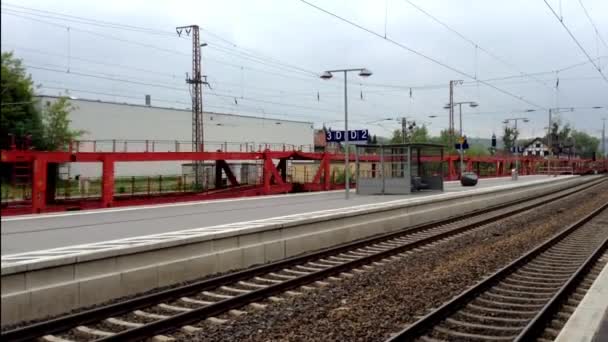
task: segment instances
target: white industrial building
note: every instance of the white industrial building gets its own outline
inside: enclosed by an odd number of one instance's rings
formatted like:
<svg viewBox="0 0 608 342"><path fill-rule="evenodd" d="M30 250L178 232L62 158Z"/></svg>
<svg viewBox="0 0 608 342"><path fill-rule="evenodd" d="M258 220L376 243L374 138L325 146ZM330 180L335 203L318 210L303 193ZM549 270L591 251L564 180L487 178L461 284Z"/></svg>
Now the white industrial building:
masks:
<svg viewBox="0 0 608 342"><path fill-rule="evenodd" d="M160 151L191 151L192 127L192 117L191 110L82 99L70 99L74 108L70 115L72 129L85 130L85 134L79 139L83 141L78 147L80 151L101 151L105 152L116 151ZM203 116L205 151L256 151L260 148L280 149L296 147L308 151L313 149L314 130L312 122L272 119L268 118L209 112L205 112ZM116 163L116 176L149 175L178 175L184 172L182 165L192 163L189 161L181 162L144 162ZM97 177L101 175L101 165L94 163L70 163L69 175L73 177L77 175L88 177ZM48 105L59 98L52 96L39 96L41 105ZM61 174L67 174L69 170L64 170Z"/></svg>

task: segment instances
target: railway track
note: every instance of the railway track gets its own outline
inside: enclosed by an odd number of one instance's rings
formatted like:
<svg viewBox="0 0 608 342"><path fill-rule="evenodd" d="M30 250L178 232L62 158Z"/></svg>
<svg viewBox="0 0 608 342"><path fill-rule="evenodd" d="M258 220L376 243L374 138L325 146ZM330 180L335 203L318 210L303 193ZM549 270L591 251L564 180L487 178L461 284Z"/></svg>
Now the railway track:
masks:
<svg viewBox="0 0 608 342"><path fill-rule="evenodd" d="M588 215L552 237L544 243L483 280L389 339L390 342L403 341L422 341L427 342L454 341L550 341L558 333L549 326L555 324L560 325L558 317L567 315L564 310L572 312L577 301L571 299L581 284L583 288L591 286L585 278L601 257L600 264L605 265L608 245L608 202ZM596 267L595 272L600 273Z"/></svg>
<svg viewBox="0 0 608 342"><path fill-rule="evenodd" d="M520 200L473 213L410 228L403 231L389 233L343 245L202 281L43 322L3 332L2 341L23 341L37 339L54 342L73 341L121 341L140 340L155 336L162 341L164 332L180 329L189 333L201 328L188 325L207 319L215 323L221 323L229 317L244 314L246 309L262 309L272 301L280 301L282 295L299 296L312 287L325 286L331 281L339 281L343 278L352 276L352 272L362 272L390 261L474 231L501 220L595 186L606 179L597 180L530 200Z"/></svg>

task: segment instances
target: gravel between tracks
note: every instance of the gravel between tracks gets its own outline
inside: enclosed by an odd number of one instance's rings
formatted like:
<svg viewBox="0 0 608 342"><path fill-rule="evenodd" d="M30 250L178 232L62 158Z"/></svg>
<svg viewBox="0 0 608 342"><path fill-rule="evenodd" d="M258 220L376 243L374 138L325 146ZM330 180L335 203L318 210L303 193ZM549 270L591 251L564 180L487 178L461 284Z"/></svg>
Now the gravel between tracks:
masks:
<svg viewBox="0 0 608 342"><path fill-rule="evenodd" d="M261 311L251 311L246 315L220 325L200 323L204 330L195 334L187 335L177 331L170 336L186 341L381 341L434 308L440 305L492 272L505 265L608 200L608 184L604 184L546 206L517 215L480 231L472 233L390 263L384 266L336 283L324 288L308 292L303 296L288 298ZM553 215L548 219L542 216Z"/></svg>

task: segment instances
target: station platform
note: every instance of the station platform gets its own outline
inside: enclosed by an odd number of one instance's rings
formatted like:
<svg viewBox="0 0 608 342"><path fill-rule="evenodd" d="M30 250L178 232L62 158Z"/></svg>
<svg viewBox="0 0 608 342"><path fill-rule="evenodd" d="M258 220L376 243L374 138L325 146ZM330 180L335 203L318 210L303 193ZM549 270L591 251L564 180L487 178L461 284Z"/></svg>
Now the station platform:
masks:
<svg viewBox="0 0 608 342"><path fill-rule="evenodd" d="M451 193L473 191L479 189L519 185L554 179L561 179L568 176L553 177L540 175L522 176L515 182L509 177L481 179L476 187L462 187L458 181L445 182L445 193L421 192L408 195L360 196L351 191L351 199L344 200L344 190L283 195L252 197L237 199L188 202L160 205L81 211L75 212L3 217L1 221L1 255L7 255L76 245L198 228L298 214L330 209L337 209L369 204L377 204L430 197L439 199Z"/></svg>

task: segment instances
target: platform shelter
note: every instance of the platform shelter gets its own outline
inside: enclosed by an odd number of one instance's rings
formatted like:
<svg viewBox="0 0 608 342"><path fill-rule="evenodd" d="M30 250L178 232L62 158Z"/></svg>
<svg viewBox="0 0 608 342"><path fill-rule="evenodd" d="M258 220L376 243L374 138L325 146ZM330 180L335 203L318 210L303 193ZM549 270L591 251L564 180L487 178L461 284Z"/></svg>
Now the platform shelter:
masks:
<svg viewBox="0 0 608 342"><path fill-rule="evenodd" d="M404 144L372 145L368 144L356 146L356 163L355 176L358 194L366 195L389 194L409 194L415 191L430 190L443 191L443 176L445 167L443 159L444 145L425 143L410 143ZM370 163L368 158L372 155L377 157L377 162Z"/></svg>

